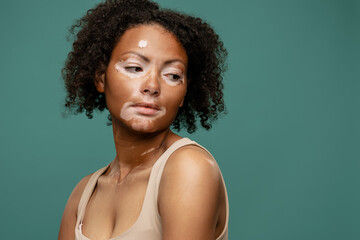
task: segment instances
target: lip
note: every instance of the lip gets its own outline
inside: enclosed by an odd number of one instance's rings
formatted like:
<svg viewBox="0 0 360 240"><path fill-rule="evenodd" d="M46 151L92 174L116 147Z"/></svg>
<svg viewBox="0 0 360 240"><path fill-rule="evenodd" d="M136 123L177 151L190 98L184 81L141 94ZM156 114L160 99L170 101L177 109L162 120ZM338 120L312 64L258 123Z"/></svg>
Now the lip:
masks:
<svg viewBox="0 0 360 240"><path fill-rule="evenodd" d="M159 106L153 103L147 102L140 102L142 103L138 103L131 105L134 107L141 107L150 108L158 110L160 110Z"/></svg>
<svg viewBox="0 0 360 240"><path fill-rule="evenodd" d="M157 114L160 110L160 107L157 105L153 103L145 102L140 102L142 103L137 103L132 105L131 107L134 107L139 114L143 115L147 115L149 116Z"/></svg>

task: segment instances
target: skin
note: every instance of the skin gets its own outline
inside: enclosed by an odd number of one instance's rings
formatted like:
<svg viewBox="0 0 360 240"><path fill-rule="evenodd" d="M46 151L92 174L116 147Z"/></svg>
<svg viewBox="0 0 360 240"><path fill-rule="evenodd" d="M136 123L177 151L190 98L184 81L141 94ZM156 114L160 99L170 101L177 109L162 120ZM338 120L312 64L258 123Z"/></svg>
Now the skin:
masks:
<svg viewBox="0 0 360 240"><path fill-rule="evenodd" d="M172 132L169 128L184 100L187 88L187 80L186 75L188 60L186 52L174 35L168 32L161 26L155 24L135 26L125 32L113 50L110 62L104 73L96 76L95 84L98 91L105 93L108 108L112 118L113 133L116 152L115 158L108 169L100 178L88 204L82 228L83 234L90 239L108 239L118 236L130 228L136 221L140 213L152 166L161 154L173 143L182 138ZM214 239L221 234L225 224L225 197L219 168L213 158L203 150L191 145L180 148L171 155L164 169L158 195L158 208L162 221L162 239L166 240L189 239L203 240ZM59 239L75 239L74 231L78 204L83 191L91 175L82 179L74 189L65 208L60 228ZM135 105L143 102L156 104L156 110L148 114L147 110ZM138 43L146 40L146 47Z"/></svg>

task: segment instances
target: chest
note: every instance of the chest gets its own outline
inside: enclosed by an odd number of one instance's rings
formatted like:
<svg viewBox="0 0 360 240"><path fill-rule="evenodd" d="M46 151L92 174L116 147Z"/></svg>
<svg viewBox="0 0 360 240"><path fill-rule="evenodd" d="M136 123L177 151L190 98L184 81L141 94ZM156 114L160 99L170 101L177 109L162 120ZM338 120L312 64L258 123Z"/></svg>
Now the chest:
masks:
<svg viewBox="0 0 360 240"><path fill-rule="evenodd" d="M87 237L91 239L109 239L120 235L132 227L136 222L141 212L147 189L150 173L150 169L130 175L120 183L118 183L108 176L101 176L98 180L94 190L88 202L83 220L82 232Z"/></svg>

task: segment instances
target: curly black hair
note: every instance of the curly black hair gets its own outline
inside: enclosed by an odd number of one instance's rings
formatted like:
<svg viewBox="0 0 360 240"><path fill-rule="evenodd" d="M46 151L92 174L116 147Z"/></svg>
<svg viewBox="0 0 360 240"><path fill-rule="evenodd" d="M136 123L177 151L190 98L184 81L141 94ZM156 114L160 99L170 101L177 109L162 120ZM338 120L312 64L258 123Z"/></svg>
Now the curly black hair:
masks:
<svg viewBox="0 0 360 240"><path fill-rule="evenodd" d="M67 92L65 103L66 109L76 114L84 112L88 118L92 118L94 109L101 111L107 108L104 93L98 93L94 83L96 75L100 75L106 71L113 50L123 33L130 28L142 24L159 24L174 35L185 49L188 56L188 67L187 78L190 80L183 106L179 110L172 126L176 130L186 127L189 133L195 132L197 118L200 118L201 125L207 130L211 128L211 122L217 119L220 113L225 111L223 96L223 74L226 68L226 60L227 52L222 41L209 24L199 18L166 9L160 9L157 3L147 0L108 0L87 11L86 15L77 21L70 29L70 34L74 37L73 48L68 55L62 74ZM111 122L111 114L107 117Z"/></svg>

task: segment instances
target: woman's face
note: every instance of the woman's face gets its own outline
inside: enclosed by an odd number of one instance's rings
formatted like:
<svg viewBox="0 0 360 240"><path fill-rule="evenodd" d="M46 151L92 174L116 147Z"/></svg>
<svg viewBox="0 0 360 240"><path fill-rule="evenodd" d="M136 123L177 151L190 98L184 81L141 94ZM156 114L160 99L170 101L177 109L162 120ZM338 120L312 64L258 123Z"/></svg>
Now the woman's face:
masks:
<svg viewBox="0 0 360 240"><path fill-rule="evenodd" d="M183 103L187 88L187 76L186 78L188 60L186 52L173 34L167 31L159 25L142 25L131 28L124 33L115 47L105 73L97 78L96 86L99 92L104 92L108 108L114 121L125 127L135 131L151 133L167 129L171 124L176 116L178 109Z"/></svg>

